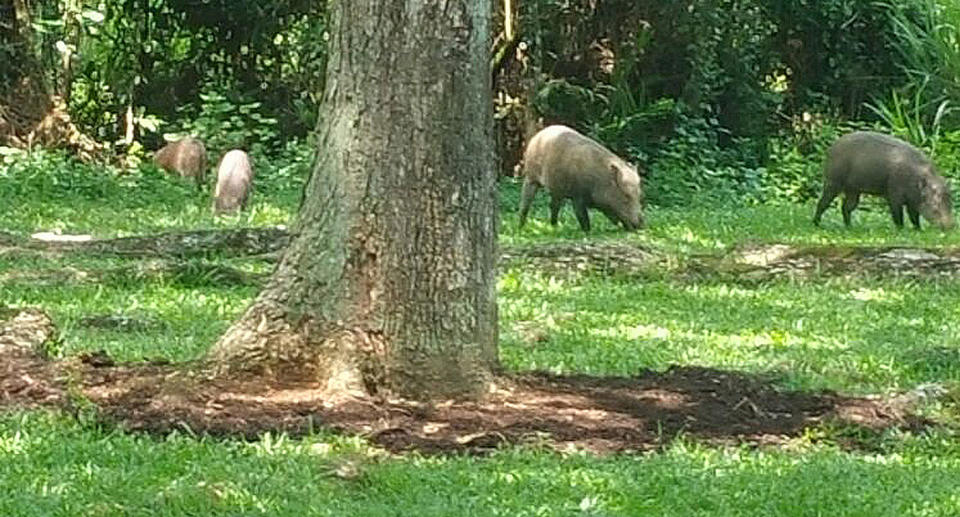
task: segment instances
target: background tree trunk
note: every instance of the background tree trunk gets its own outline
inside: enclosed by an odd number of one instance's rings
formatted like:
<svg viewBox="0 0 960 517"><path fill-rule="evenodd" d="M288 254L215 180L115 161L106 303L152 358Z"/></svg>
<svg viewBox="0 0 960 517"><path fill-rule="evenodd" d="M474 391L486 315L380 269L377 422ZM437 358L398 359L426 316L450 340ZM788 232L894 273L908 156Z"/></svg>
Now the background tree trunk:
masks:
<svg viewBox="0 0 960 517"><path fill-rule="evenodd" d="M12 0L13 23L11 32L13 40L13 45L17 53L16 57L18 60L15 67L19 72L19 79L29 87L36 89L42 95L46 94L44 79L36 52L32 23L32 14L28 0Z"/></svg>
<svg viewBox="0 0 960 517"><path fill-rule="evenodd" d="M495 271L497 217L489 65L491 0L355 0L331 4L331 39L316 165L306 190L294 238L264 291L215 346L211 356L225 369L263 369L279 375L301 368L327 382L330 390L373 393L385 391L412 398L432 398L480 394L487 388L497 359Z"/></svg>
<svg viewBox="0 0 960 517"><path fill-rule="evenodd" d="M56 86L56 93L63 101L64 105L69 105L74 73L74 63L76 54L80 46L83 31L82 22L82 0L61 0L60 5L61 17L63 25L63 47L60 51L60 67L59 76Z"/></svg>
<svg viewBox="0 0 960 517"><path fill-rule="evenodd" d="M0 22L4 31L4 44L9 45L6 51L11 62L17 64L4 70L0 76L3 80L0 90L0 144L27 146L31 144L32 136L28 134L42 114L47 112L52 104L41 68L34 41L31 10L27 0L11 0L3 4L3 18Z"/></svg>

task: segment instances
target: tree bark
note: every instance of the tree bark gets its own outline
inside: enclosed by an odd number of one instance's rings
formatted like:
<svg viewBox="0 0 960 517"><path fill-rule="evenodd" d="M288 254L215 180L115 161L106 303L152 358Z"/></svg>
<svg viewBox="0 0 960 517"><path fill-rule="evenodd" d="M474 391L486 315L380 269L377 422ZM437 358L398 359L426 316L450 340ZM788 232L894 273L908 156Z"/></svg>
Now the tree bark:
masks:
<svg viewBox="0 0 960 517"><path fill-rule="evenodd" d="M28 0L11 0L14 17L12 34L15 39L14 44L17 49L18 66L21 80L33 82L32 87L45 92L44 78L40 68L39 59L35 52L35 46L33 33L31 8Z"/></svg>
<svg viewBox="0 0 960 517"><path fill-rule="evenodd" d="M305 193L293 239L266 288L212 349L211 356L223 370L253 369L275 374L306 372L325 382L332 392L388 394L420 399L475 396L487 391L497 359L495 272L497 217L489 69L491 0L358 0L340 1L331 4L329 57L316 164Z"/></svg>
<svg viewBox="0 0 960 517"><path fill-rule="evenodd" d="M82 23L82 0L61 0L60 5L63 27L63 45L60 56L60 76L56 86L56 93L63 101L64 105L69 105L74 75L74 66L75 56L79 49L83 30Z"/></svg>

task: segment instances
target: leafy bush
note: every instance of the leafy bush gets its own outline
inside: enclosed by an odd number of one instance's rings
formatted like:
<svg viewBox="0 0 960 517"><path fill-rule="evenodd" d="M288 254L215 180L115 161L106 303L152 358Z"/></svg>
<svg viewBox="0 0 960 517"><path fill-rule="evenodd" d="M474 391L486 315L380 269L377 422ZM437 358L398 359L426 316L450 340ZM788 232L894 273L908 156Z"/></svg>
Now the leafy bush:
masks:
<svg viewBox="0 0 960 517"><path fill-rule="evenodd" d="M180 110L180 132L192 134L200 138L205 144L208 150L219 156L228 150L235 148L247 150L250 154L265 155L273 151L278 145L280 138L276 119L265 116L261 113L262 103L246 99L230 99L212 84L208 84L204 92L200 94L202 102L195 114L192 105Z"/></svg>
<svg viewBox="0 0 960 517"><path fill-rule="evenodd" d="M253 156L256 171L255 188L258 193L264 193L270 195L302 190L312 171L313 160L316 152L316 146L312 139L303 140L291 139L279 150L269 154Z"/></svg>
<svg viewBox="0 0 960 517"><path fill-rule="evenodd" d="M944 131L940 134L935 152L933 152L933 158L942 174L954 180L954 193L960 192L960 173L960 130L951 130L949 131Z"/></svg>
<svg viewBox="0 0 960 517"><path fill-rule="evenodd" d="M940 138L942 123L945 117L949 117L957 109L951 105L949 100L940 100L935 106L931 106L925 99L925 88L926 84L925 80L920 86L908 85L905 89L908 93L903 95L896 90L892 91L889 99L878 99L867 105L879 118L886 127L894 134L921 147L929 149L933 155L937 154L938 143Z"/></svg>
<svg viewBox="0 0 960 517"><path fill-rule="evenodd" d="M687 204L694 200L718 202L728 202L735 199L758 198L763 170L759 159L762 142L746 138L736 138L731 146L720 146L718 137L723 131L714 119L708 120L680 115L674 136L663 146L651 165L646 187L648 203L667 206Z"/></svg>
<svg viewBox="0 0 960 517"><path fill-rule="evenodd" d="M533 50L547 75L535 102L546 123L563 122L598 138L619 154L636 159L650 171L648 190L651 204L688 203L691 197L756 201L771 199L807 200L818 192L823 151L840 134L839 120L861 114L869 94L903 87L910 80L904 75L890 74L902 59L891 40L897 32L888 6L864 0L833 0L821 2L711 2L642 4L620 0L598 3L541 0L526 4L542 48ZM914 6L933 0L915 0Z"/></svg>
<svg viewBox="0 0 960 517"><path fill-rule="evenodd" d="M35 198L58 199L77 197L84 199L98 199L118 194L120 182L114 170L80 162L62 150L40 150L32 152L17 152L3 153L3 159L0 163L0 198L10 200L20 198Z"/></svg>
<svg viewBox="0 0 960 517"><path fill-rule="evenodd" d="M276 129L290 136L304 136L316 123L317 108L323 88L326 57L325 10L323 3L286 0L266 3L253 0L186 4L172 0L133 1L129 0L107 0L96 5L97 11L85 11L81 24L83 34L74 71L69 108L74 121L87 132L105 141L117 141L124 133L123 115L129 107L139 116L154 116L171 122L184 114L196 116L203 110L219 122L225 114L214 108L220 100L209 96L230 91L226 97L236 107L259 103L255 110L265 119L275 120ZM64 38L59 4L49 2L34 15L43 22L43 48L53 48L54 43ZM0 57L4 48L0 41Z"/></svg>
<svg viewBox="0 0 960 517"><path fill-rule="evenodd" d="M778 137L770 140L770 160L761 181L761 190L765 199L795 202L805 202L820 196L822 185L822 174L823 160L830 145L843 134L853 129L840 125L837 121L821 114L806 113L795 118L791 127Z"/></svg>
<svg viewBox="0 0 960 517"><path fill-rule="evenodd" d="M891 44L900 55L899 67L911 80L910 86L917 97L914 102L925 107L925 115L930 118L945 99L960 103L960 4L952 0L903 0L882 4L887 10L893 33L889 38Z"/></svg>

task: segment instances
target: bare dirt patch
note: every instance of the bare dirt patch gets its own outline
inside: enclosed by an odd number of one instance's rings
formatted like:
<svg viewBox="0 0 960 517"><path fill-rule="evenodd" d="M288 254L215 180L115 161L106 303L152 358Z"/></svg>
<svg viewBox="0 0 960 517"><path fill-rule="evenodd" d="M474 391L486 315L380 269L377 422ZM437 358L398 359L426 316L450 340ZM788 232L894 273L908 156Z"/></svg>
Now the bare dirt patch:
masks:
<svg viewBox="0 0 960 517"><path fill-rule="evenodd" d="M246 378L208 379L201 373L169 365L115 365L98 357L51 363L23 353L4 353L0 360L0 407L59 407L72 411L79 396L96 404L102 418L127 430L166 433L176 430L222 436L253 438L266 431L281 431L296 435L323 428L362 436L393 452L413 450L429 453L454 452L484 452L502 444L535 442L562 449L575 448L598 452L642 451L660 447L681 435L713 443L778 444L813 426L833 422L869 431L897 428L919 428L932 424L911 414L906 403L825 393L784 392L767 381L737 373L704 368L674 367L664 372L648 372L632 378L601 378L529 374L501 377L499 390L483 402L451 402L428 404L367 399L330 400L315 383Z"/></svg>

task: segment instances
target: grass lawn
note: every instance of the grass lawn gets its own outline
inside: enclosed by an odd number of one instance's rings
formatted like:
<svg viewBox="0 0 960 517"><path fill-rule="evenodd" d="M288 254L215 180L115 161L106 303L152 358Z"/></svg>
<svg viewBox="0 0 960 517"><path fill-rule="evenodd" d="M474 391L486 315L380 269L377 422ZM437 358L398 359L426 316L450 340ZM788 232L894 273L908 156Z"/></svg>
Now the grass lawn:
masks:
<svg viewBox="0 0 960 517"><path fill-rule="evenodd" d="M488 457L389 455L357 439L318 431L298 439L269 434L254 442L193 435L188 430L165 437L125 433L100 423L45 410L0 410L0 515L459 515L960 516L960 440L949 426L920 432L890 432L871 439L869 449L849 450L842 445L843 428L817 427L779 447L707 446L681 435L658 452L604 457L549 451L535 444L506 447ZM772 376L782 388L885 395L936 384L949 395L928 401L920 410L941 422L956 422L960 377L960 280L950 276L849 275L743 281L728 275L688 277L654 267L640 275L543 270L522 262L506 267L500 277L501 361L508 370L619 375L693 365ZM180 362L200 357L257 292L256 284L224 281L207 267L213 263L252 273L268 273L272 265L260 259L211 259L184 262L176 272L151 268L148 262L82 255L46 256L0 253L0 305L42 307L62 330L62 355L103 349L118 360L166 359ZM585 237L567 206L557 229L549 226L543 193L522 232L516 228L517 183L507 179L502 186L501 244L523 248L551 242L626 242L650 249L681 262L695 255L722 255L744 244L782 243L800 246L960 246L960 232L895 230L883 208L874 202L855 213L854 228L843 229L837 205L827 212L822 230L811 226L812 205L647 207L648 229L630 235L616 230L605 218L594 215L595 232ZM151 173L116 179L104 175L75 184L53 183L33 167L0 167L0 196L13 209L0 212L0 230L22 235L53 230L107 237L199 228L289 224L299 202L299 183L270 182L271 170L262 173L251 211L239 217L213 219L207 193ZM103 329L88 323L90 317L122 314L144 323L135 330Z"/></svg>

